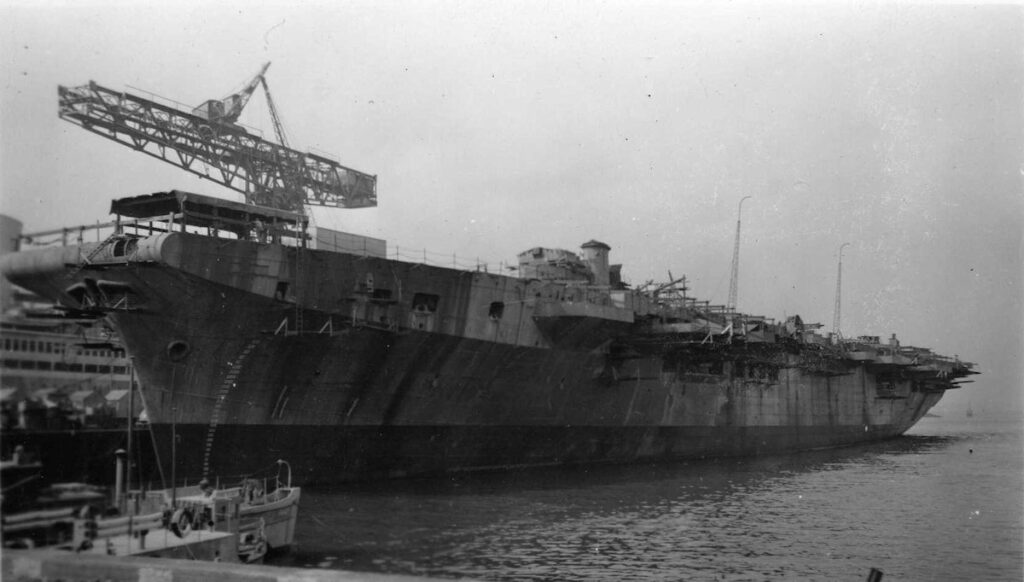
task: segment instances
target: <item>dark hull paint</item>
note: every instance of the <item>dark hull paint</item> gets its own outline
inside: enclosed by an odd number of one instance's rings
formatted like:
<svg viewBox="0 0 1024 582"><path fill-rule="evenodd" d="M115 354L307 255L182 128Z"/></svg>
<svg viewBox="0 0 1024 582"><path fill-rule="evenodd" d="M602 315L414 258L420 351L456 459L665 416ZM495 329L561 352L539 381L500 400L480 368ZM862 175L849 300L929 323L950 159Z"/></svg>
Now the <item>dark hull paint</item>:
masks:
<svg viewBox="0 0 1024 582"><path fill-rule="evenodd" d="M806 449L841 446L896 437L907 429L901 426L799 427L631 427L459 426L373 427L221 425L218 429L218 446L210 464L217 469L211 477L231 483L255 472L273 470L277 458L288 459L296 482L305 484L346 482L576 464L650 462L787 453ZM112 485L114 474L114 451L127 445L124 431L50 431L33 433L4 433L4 448L22 444L46 460L45 476L50 482L74 480ZM152 431L136 431L134 481L163 486L157 459L162 463L163 479L171 480L171 459L176 458L177 483L197 481L203 470L203 448L208 434L206 425L177 425L177 446L172 457L170 425L155 425Z"/></svg>
<svg viewBox="0 0 1024 582"><path fill-rule="evenodd" d="M644 344L649 328L626 322L614 308L565 297L576 290L555 284L321 251L308 251L182 234L168 234L142 240L133 259L95 257L90 269L72 271L86 288L132 289L126 300L94 293L95 300L111 305L109 313L135 361L165 476L170 476L171 423L177 426L176 474L190 478L242 475L287 459L300 483L344 481L578 463L625 462L777 453L888 438L906 431L940 399L950 380L932 373L909 374L905 367L854 362L790 343L734 344ZM12 280L43 295L71 301L68 266L88 248L48 251L11 260L4 267ZM377 293L388 284L393 299L378 302L369 294L368 279ZM436 312L416 307L417 297L436 297ZM487 315L496 301L505 307L498 318Z"/></svg>

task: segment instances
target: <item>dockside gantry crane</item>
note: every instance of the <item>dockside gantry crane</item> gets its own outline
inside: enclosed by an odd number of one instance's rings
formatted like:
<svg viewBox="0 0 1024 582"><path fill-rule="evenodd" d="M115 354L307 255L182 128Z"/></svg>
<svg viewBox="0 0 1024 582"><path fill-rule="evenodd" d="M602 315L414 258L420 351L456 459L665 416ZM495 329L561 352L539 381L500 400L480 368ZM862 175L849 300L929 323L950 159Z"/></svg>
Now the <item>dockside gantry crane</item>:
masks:
<svg viewBox="0 0 1024 582"><path fill-rule="evenodd" d="M100 86L94 82L78 87L59 87L59 116L87 130L227 187L244 195L247 203L301 212L304 204L346 208L376 206L376 177L344 166L326 157L290 148L266 82L267 63L240 91L222 99L209 100L190 111ZM236 122L255 90L261 84L264 88L279 144L251 133Z"/></svg>

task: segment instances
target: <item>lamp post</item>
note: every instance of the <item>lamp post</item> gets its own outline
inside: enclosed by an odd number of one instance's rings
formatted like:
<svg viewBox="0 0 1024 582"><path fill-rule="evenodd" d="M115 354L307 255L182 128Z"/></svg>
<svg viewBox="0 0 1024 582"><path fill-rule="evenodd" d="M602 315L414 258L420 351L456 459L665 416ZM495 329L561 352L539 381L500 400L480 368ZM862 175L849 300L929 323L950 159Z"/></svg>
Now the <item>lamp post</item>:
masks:
<svg viewBox="0 0 1024 582"><path fill-rule="evenodd" d="M734 248L731 270L731 274L729 292L727 305L731 310L735 310L737 304L739 252L740 238L741 216L743 202L752 196L744 196L740 201L738 207Z"/></svg>
<svg viewBox="0 0 1024 582"><path fill-rule="evenodd" d="M837 339L841 338L840 326L841 318L841 296L842 274L842 257L843 249L851 243L844 243L839 247L838 256L837 279L835 301L833 326L832 330Z"/></svg>

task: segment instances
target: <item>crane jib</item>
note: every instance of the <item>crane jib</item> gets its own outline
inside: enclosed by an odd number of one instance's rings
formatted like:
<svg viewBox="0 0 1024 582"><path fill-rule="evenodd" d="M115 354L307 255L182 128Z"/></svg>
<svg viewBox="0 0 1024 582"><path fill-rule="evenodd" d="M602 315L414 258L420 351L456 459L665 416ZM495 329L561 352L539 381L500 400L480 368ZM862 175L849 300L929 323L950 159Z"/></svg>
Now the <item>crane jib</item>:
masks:
<svg viewBox="0 0 1024 582"><path fill-rule="evenodd" d="M78 87L59 87L59 116L85 129L243 194L247 202L267 207L298 211L304 204L343 208L376 207L376 177L344 166L326 157L298 151L264 139L233 123L215 122L189 111L124 92L115 91L92 82Z"/></svg>

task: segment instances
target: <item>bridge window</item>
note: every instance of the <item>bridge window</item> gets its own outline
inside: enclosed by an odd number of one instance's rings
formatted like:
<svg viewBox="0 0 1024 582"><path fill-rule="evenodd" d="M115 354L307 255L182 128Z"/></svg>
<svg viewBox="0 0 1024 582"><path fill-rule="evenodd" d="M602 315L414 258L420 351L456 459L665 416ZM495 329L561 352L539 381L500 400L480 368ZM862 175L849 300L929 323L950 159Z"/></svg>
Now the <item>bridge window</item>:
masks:
<svg viewBox="0 0 1024 582"><path fill-rule="evenodd" d="M490 319L495 321L499 320L503 317L504 307L504 302L491 302L489 309L489 315Z"/></svg>
<svg viewBox="0 0 1024 582"><path fill-rule="evenodd" d="M427 312L432 313L437 311L439 301L440 297L438 295L422 293L416 293L413 298L412 307L413 311L420 312Z"/></svg>

